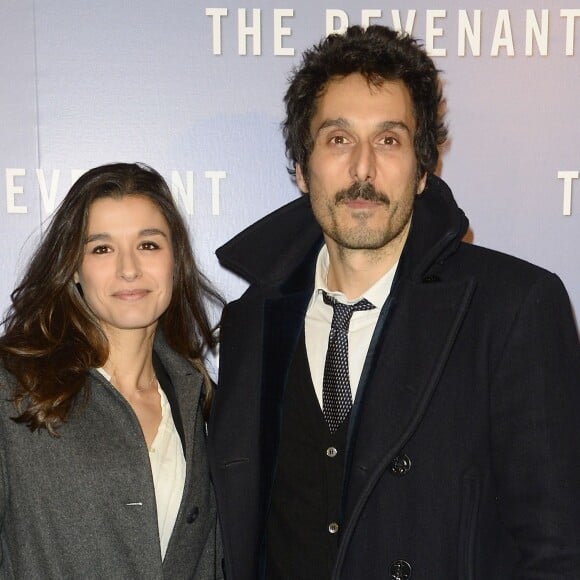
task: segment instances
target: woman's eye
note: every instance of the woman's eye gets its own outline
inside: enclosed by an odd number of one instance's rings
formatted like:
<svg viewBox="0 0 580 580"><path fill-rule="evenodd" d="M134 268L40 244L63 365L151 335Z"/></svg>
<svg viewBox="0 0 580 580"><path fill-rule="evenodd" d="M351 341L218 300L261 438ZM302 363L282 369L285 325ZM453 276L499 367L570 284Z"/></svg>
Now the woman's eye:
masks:
<svg viewBox="0 0 580 580"><path fill-rule="evenodd" d="M148 241L140 243L140 249L149 250L155 250L159 249L159 245L154 242Z"/></svg>
<svg viewBox="0 0 580 580"><path fill-rule="evenodd" d="M100 245L99 246L95 246L91 251L91 253L96 254L105 254L109 252L110 248L106 246Z"/></svg>

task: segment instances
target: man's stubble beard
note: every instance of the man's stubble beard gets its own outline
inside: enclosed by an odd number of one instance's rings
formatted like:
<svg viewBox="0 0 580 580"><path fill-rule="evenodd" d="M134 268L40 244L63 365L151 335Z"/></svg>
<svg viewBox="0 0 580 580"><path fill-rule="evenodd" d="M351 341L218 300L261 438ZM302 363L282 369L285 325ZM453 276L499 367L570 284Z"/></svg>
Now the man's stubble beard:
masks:
<svg viewBox="0 0 580 580"><path fill-rule="evenodd" d="M370 182L355 182L349 188L338 191L328 208L329 213L333 218L324 233L333 240L342 248L352 250L378 250L385 247L399 236L405 232L412 215L414 202L418 189L418 178L413 184L413 196L405 195L402 199L392 202L386 193L378 191ZM335 216L341 204L358 199L377 203L382 205L385 213L379 228L365 225L370 218L368 210L353 211L352 217L357 220L358 224L348 228L341 227Z"/></svg>

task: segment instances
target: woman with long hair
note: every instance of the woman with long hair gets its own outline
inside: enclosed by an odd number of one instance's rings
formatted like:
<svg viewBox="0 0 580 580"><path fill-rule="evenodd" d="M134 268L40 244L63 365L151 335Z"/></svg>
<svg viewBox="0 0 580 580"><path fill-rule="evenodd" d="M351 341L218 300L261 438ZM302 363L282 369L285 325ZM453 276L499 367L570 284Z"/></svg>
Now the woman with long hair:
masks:
<svg viewBox="0 0 580 580"><path fill-rule="evenodd" d="M14 290L0 343L0 578L212 579L221 577L221 541L206 457L204 420L211 401L211 384L203 364L204 352L215 345L205 303L220 299L197 268L185 226L165 181L156 171L142 164L119 164L100 166L85 173L73 186L57 210L18 287Z"/></svg>

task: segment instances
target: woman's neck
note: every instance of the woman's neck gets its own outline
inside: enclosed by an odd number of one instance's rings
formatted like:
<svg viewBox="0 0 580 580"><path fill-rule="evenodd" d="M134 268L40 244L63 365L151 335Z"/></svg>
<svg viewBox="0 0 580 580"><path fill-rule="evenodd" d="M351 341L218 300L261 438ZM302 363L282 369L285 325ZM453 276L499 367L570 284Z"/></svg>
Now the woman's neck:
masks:
<svg viewBox="0 0 580 580"><path fill-rule="evenodd" d="M107 332L109 344L109 357L103 368L111 377L111 383L123 394L130 395L136 392L143 392L156 387L156 383L152 357L154 333L148 330L117 330L113 333Z"/></svg>

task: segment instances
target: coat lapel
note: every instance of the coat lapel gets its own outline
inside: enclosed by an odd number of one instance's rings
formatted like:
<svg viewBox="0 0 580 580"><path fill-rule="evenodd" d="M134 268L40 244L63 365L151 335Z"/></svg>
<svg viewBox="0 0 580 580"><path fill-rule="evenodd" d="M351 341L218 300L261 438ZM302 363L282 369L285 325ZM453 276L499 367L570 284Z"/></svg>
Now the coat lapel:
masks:
<svg viewBox="0 0 580 580"><path fill-rule="evenodd" d="M362 417L351 446L351 466L346 503L347 525L345 536L352 532L358 516L367 497L378 480L412 435L423 415L435 390L468 307L475 285L473 279L455 283L417 284L406 280L390 305L390 311L380 330L380 345L371 361L366 385L360 385L364 390L355 412L357 417Z"/></svg>
<svg viewBox="0 0 580 580"><path fill-rule="evenodd" d="M202 379L200 374L186 361L170 349L166 344L163 336L158 331L155 342L156 370L161 363L163 371L170 380L170 385L166 393L172 408L172 414L177 430L180 423L183 435L184 451L186 466L186 477L183 496L177 520L188 516L187 511L192 505L207 505L203 496L208 492L199 484L207 479L205 472L207 468L205 454L198 446L203 444L203 419L200 403L202 391Z"/></svg>
<svg viewBox="0 0 580 580"><path fill-rule="evenodd" d="M202 388L202 382L201 375L188 363L181 357L172 351L166 344L161 332L157 332L155 344L156 371L160 362L163 371L170 380L170 389L166 394L171 405L175 423L178 431L182 430L185 443L186 460L191 459L190 455L192 443L198 417L199 406Z"/></svg>
<svg viewBox="0 0 580 580"><path fill-rule="evenodd" d="M310 292L302 292L267 301L265 307L265 329L263 378L261 393L261 431L264 435L261 439L261 468L262 496L268 504L272 484L279 441L281 422L282 405L288 372L303 325L306 307L310 296Z"/></svg>

